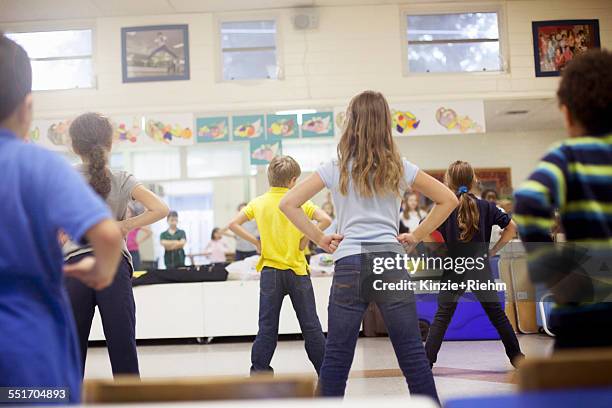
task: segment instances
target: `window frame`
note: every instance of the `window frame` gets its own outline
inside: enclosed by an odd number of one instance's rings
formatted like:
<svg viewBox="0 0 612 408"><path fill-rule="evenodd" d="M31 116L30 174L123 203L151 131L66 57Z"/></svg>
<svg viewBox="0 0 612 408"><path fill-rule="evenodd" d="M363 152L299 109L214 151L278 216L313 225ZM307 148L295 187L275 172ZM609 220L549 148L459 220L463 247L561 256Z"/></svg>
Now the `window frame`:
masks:
<svg viewBox="0 0 612 408"><path fill-rule="evenodd" d="M59 20L51 22L26 22L1 24L1 28L5 33L12 34L42 32L63 31L90 30L92 42L91 47L91 62L92 66L91 75L91 87L81 87L58 89L33 90L32 93L64 92L83 91L98 90L97 65L97 25L95 20ZM56 57L52 58L43 58L35 60L65 60L81 58L83 57Z"/></svg>
<svg viewBox="0 0 612 408"><path fill-rule="evenodd" d="M506 7L504 3L498 2L490 3L472 3L451 5L445 4L417 4L408 6L400 7L400 37L402 64L402 73L404 77L469 75L476 76L506 76L510 74L510 60L506 16ZM407 17L411 15L457 14L472 13L493 13L497 13L498 19L498 27L499 35L498 40L500 52L501 66L499 71L473 71L469 72L465 71L451 72L413 72L409 70L408 53L409 43L407 37L407 28L408 30ZM461 40L464 44L470 40Z"/></svg>
<svg viewBox="0 0 612 408"><path fill-rule="evenodd" d="M284 79L284 64L282 48L280 39L282 35L281 19L279 13L261 12L255 12L251 13L226 13L214 16L213 33L215 51L215 77L217 83L252 83L255 81L276 81ZM221 28L223 23L234 22L267 21L274 21L276 30L275 40L276 60L278 71L277 78L267 78L239 79L233 80L224 78L223 72L224 50L222 46L221 35ZM257 51L260 48L252 48Z"/></svg>

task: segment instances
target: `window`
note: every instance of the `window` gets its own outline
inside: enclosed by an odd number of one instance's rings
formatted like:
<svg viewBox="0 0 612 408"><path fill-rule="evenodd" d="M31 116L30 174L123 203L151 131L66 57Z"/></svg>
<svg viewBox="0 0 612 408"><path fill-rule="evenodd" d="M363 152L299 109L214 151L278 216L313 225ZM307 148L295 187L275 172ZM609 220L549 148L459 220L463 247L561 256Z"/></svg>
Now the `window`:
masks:
<svg viewBox="0 0 612 408"><path fill-rule="evenodd" d="M166 180L179 179L181 176L181 164L180 153L178 149L166 151L152 151L132 152L133 175L140 180Z"/></svg>
<svg viewBox="0 0 612 408"><path fill-rule="evenodd" d="M207 146L206 149L198 149L192 148L187 151L187 176L191 178L201 178L225 176L237 176L245 174L245 162L243 152L244 150L242 146L235 146L211 147Z"/></svg>
<svg viewBox="0 0 612 408"><path fill-rule="evenodd" d="M27 52L31 60L33 75L33 90L54 90L80 88L91 88L93 84L92 45L92 30L75 30L21 33L11 33L6 35L22 46Z"/></svg>
<svg viewBox="0 0 612 408"><path fill-rule="evenodd" d="M300 165L302 172L313 172L323 163L333 159L337 158L337 141L333 140L319 141L310 141L307 143L303 140L289 140L283 141L283 154L293 157Z"/></svg>
<svg viewBox="0 0 612 408"><path fill-rule="evenodd" d="M238 21L221 23L221 41L223 72L223 80L272 79L278 79L276 40L276 24L274 20L266 20L264 21Z"/></svg>
<svg viewBox="0 0 612 408"><path fill-rule="evenodd" d="M438 72L466 72L489 71L502 71L502 65L500 47L498 14L494 12L477 12L471 13L416 15L406 15L408 70L413 73Z"/></svg>

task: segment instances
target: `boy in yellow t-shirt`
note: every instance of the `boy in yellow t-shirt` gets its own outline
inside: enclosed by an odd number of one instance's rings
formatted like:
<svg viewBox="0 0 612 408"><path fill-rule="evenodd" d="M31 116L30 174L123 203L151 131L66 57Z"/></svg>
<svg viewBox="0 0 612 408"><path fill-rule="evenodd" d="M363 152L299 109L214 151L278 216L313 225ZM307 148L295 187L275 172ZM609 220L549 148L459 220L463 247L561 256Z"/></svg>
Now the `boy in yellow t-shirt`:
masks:
<svg viewBox="0 0 612 408"><path fill-rule="evenodd" d="M308 356L318 374L323 360L325 341L317 314L313 290L303 249L309 241L286 217L279 209L279 203L288 190L293 187L301 173L300 165L290 156L277 156L270 163L268 169L269 191L251 201L231 222L229 227L235 234L256 245L261 255L256 269L261 272L260 285L259 330L252 348L251 361L251 373L273 371L270 364L277 343L280 312L285 295L289 295L302 331ZM302 206L305 213L311 220L317 221L319 229L323 230L331 224L331 220L327 214L309 201ZM255 219L260 236L260 241L241 226L244 222Z"/></svg>

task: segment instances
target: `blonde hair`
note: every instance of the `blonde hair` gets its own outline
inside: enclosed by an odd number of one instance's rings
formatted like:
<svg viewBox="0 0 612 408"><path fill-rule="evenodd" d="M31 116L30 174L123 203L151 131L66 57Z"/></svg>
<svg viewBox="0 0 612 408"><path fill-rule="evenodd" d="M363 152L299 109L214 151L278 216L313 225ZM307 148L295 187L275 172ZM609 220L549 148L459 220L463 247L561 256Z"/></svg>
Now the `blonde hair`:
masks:
<svg viewBox="0 0 612 408"><path fill-rule="evenodd" d="M459 200L459 204L457 208L457 219L460 232L460 241L470 241L479 229L479 212L476 198L470 195L469 191L473 186L475 179L475 174L473 168L468 162L462 161L454 161L448 168L445 175L445 181L448 187L458 195Z"/></svg>
<svg viewBox="0 0 612 408"><path fill-rule="evenodd" d="M371 197L375 195L395 194L399 196L402 187L404 172L403 165L396 145L392 137L392 123L390 110L387 101L381 93L373 91L365 91L352 98L347 110L344 130L337 148L339 161L340 172L339 189L342 195L347 195L349 182L352 181L356 192L363 197Z"/></svg>
<svg viewBox="0 0 612 408"><path fill-rule="evenodd" d="M288 187L292 179L300 177L301 171L299 164L290 156L275 156L269 164L267 174L270 187Z"/></svg>

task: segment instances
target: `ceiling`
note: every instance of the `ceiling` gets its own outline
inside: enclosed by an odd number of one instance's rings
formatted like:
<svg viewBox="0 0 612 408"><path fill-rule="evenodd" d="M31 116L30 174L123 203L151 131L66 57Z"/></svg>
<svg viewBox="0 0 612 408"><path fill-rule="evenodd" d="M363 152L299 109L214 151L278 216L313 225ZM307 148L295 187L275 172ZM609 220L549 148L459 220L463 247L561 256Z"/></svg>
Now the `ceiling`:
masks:
<svg viewBox="0 0 612 408"><path fill-rule="evenodd" d="M432 3L449 2L449 0L0 0L0 22L14 22L67 19L84 19L100 17L128 16L133 15L151 15L185 13L195 13L254 10L301 7L348 6L359 5ZM455 0L454 2L468 2L472 0Z"/></svg>
<svg viewBox="0 0 612 408"><path fill-rule="evenodd" d="M548 99L497 100L491 100L485 101L485 115L487 132L527 131L538 130L558 130L563 129L563 120L556 100L552 98Z"/></svg>

